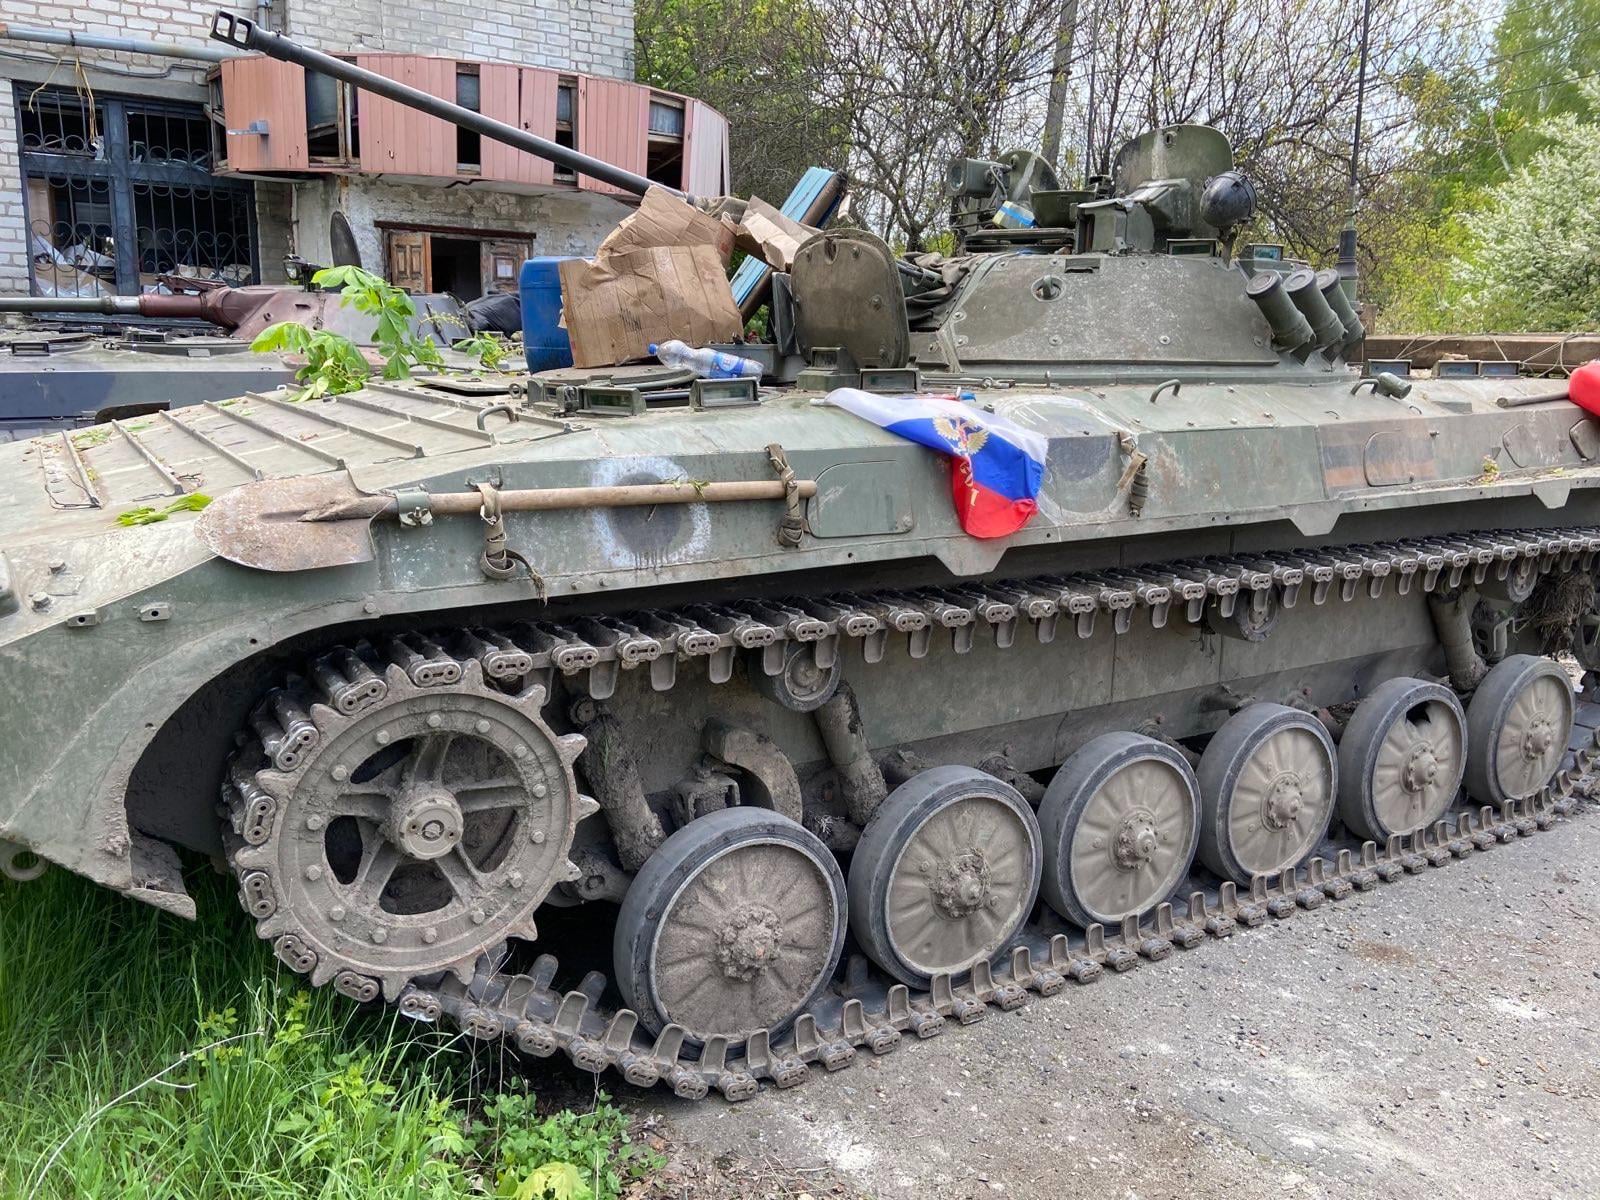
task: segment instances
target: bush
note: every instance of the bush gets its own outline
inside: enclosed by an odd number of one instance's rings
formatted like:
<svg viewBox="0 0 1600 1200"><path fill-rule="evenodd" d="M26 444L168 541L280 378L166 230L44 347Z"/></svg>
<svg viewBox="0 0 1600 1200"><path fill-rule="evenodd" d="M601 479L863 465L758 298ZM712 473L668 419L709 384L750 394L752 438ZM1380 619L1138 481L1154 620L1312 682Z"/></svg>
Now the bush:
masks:
<svg viewBox="0 0 1600 1200"><path fill-rule="evenodd" d="M1483 328L1562 331L1600 326L1600 126L1567 114L1541 126L1550 143L1534 153L1526 165L1488 192L1485 205L1464 221L1469 241L1457 269L1465 318ZM1588 89L1600 105L1600 88L1591 81Z"/></svg>

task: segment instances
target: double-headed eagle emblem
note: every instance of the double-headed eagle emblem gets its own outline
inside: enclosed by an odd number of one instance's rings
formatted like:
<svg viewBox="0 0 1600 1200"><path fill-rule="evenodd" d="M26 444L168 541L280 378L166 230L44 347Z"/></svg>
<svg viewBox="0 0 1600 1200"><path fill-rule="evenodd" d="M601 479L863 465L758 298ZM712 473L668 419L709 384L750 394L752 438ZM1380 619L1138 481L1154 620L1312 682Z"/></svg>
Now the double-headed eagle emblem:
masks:
<svg viewBox="0 0 1600 1200"><path fill-rule="evenodd" d="M933 419L934 430L950 444L958 455L970 457L978 452L989 438L989 432L983 428L964 419L939 416Z"/></svg>

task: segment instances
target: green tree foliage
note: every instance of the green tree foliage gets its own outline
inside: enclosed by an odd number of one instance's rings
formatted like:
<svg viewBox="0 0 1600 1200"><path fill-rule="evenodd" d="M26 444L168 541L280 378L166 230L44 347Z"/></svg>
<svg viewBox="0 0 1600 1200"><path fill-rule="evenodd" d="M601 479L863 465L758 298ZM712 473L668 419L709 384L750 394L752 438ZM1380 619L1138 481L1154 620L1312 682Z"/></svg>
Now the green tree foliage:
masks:
<svg viewBox="0 0 1600 1200"><path fill-rule="evenodd" d="M1572 120L1591 124L1600 113L1593 81L1600 67L1600 0L1511 0L1475 52L1407 70L1401 83L1419 115L1411 133L1417 151L1413 164L1387 196L1372 198L1364 210L1362 237L1374 255L1367 291L1384 329L1422 332L1497 329L1572 328L1586 308L1593 318L1593 301L1580 293L1559 301L1552 290L1582 284L1584 256L1595 254L1593 237L1585 247L1581 233L1600 179L1581 154L1563 165L1544 155L1572 145ZM1465 18L1445 32L1466 45L1482 22ZM1561 239L1579 238L1563 251Z"/></svg>
<svg viewBox="0 0 1600 1200"><path fill-rule="evenodd" d="M1489 135L1487 147L1479 138L1480 155L1492 157L1502 176L1513 172L1556 136L1545 124L1552 118L1569 114L1582 118L1600 115L1596 91L1587 84L1600 68L1600 0L1510 0L1495 31L1491 86L1484 90L1483 106Z"/></svg>
<svg viewBox="0 0 1600 1200"><path fill-rule="evenodd" d="M1600 122L1582 120L1571 112L1528 127L1527 134L1543 143L1509 178L1489 190L1482 208L1463 219L1468 242L1456 266L1455 279L1461 289L1463 314L1483 328L1558 330L1592 328L1600 324ZM1600 87L1590 81L1577 104L1600 114Z"/></svg>
<svg viewBox="0 0 1600 1200"><path fill-rule="evenodd" d="M635 10L637 76L642 82L702 99L728 117L732 191L758 195L780 204L804 170L813 165L843 166L843 121L819 87L819 66L825 58L823 22L812 0L638 0Z"/></svg>

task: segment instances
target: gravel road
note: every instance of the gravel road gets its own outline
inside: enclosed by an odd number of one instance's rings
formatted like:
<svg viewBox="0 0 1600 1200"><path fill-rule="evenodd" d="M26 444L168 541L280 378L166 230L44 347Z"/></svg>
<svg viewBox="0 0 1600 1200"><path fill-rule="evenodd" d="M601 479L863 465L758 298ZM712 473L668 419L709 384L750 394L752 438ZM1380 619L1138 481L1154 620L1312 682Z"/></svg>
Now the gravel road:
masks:
<svg viewBox="0 0 1600 1200"><path fill-rule="evenodd" d="M685 1163L756 1164L746 1195L856 1194L883 1197L1092 1197L1119 1200L1196 1196L1303 1198L1493 1196L1495 1200L1600 1196L1600 817L1590 813L1539 835L1293 918L1059 996L863 1063L785 1094L768 1089L748 1104L640 1100L636 1105ZM692 1169L676 1176L690 1195Z"/></svg>

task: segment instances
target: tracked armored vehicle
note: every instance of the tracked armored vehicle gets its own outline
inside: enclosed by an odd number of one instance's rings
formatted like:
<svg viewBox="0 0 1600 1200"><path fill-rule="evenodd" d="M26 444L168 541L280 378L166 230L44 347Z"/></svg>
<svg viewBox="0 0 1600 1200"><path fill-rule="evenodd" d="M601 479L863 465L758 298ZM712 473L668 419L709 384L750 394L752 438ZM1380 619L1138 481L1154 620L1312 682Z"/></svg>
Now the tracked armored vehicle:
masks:
<svg viewBox="0 0 1600 1200"><path fill-rule="evenodd" d="M0 449L1 834L16 845L147 903L191 914L179 852L225 861L256 933L310 983L636 1083L738 1099L1003 1009L1553 826L1594 760L1593 721L1559 652L1599 667L1600 429L1532 381L1360 379L1341 359L1361 332L1333 277L1224 252L1229 165L1214 133L1174 128L1135 142L1106 196L1079 198L1073 226L910 280L931 302L913 316L899 281L908 274L863 234L829 231L809 243L789 282L812 375L963 390L973 430L1001 416L1048 441L1037 515L1007 539L968 537L951 507L948 460L796 387L746 396L561 391L472 398L419 379L302 406L257 399L189 414L84 448L41 441ZM121 529L118 510L200 487L216 498L202 513ZM555 936L578 955L575 971L545 952Z"/></svg>
<svg viewBox="0 0 1600 1200"><path fill-rule="evenodd" d="M361 346L371 344L371 319L341 304L340 294L287 286L228 287L172 276L164 280L171 287L197 290L129 296L71 297L0 297L0 318L16 323L0 325L0 442L220 400L293 383L297 365L281 355L251 352L250 341L271 323L289 320L343 334ZM418 315L410 321L415 334L446 348L469 333L462 306L448 295L414 296Z"/></svg>

